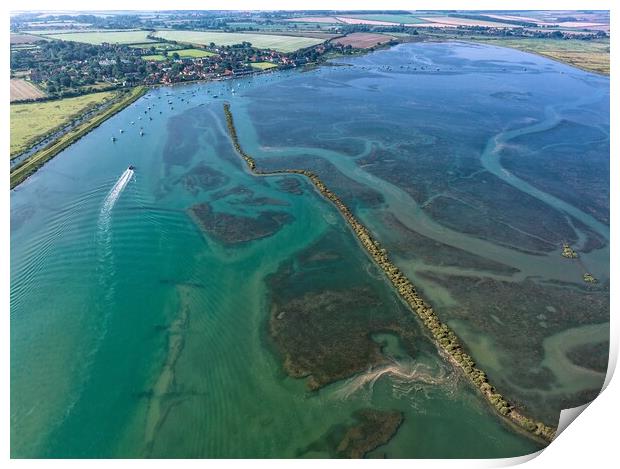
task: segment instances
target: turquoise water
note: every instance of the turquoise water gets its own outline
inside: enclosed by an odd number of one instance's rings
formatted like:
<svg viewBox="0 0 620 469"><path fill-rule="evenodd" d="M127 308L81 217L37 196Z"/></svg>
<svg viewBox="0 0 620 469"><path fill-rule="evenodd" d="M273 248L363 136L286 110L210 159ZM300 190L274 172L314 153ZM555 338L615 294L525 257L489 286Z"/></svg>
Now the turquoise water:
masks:
<svg viewBox="0 0 620 469"><path fill-rule="evenodd" d="M283 190L285 177L258 178L248 173L226 136L222 102L230 101L242 145L264 167L313 167L383 241L437 309L472 346L471 353L501 385L500 390L536 415L540 407L557 408L583 391L601 386L600 373L569 374L564 354L571 339L577 346L607 339L605 327L590 327L585 340L577 327L608 323L605 286L608 278L608 226L603 195L578 205L560 190L545 192L545 177L557 181L554 165L534 179L527 165L511 167L509 179L501 177L512 154L493 159L492 139L500 145L525 135L556 128L562 117L585 124L599 146L589 149L602 165L608 164L608 80L516 51L455 44L411 44L349 60L349 66L327 67L308 73L290 72L228 82L155 89L57 156L11 193L11 451L13 457L327 457L338 455L331 435L354 423L354 411L366 408L402 411L404 422L390 442L367 454L371 457L509 457L537 451L541 446L505 425L439 355L416 323L409 327L413 348L402 349L391 335L372 328L377 320L401 321L407 313L334 210L301 178L295 191ZM270 331L272 305L325 291L346 292L360 285L381 300L363 321L374 341L382 342L381 356L394 366L362 367L360 372L311 393L304 380L287 376L282 351ZM188 214L189 207L206 202L217 213L254 218L267 211L287 214L290 221L250 242L226 242L226 231L203 231ZM488 313L505 322L501 307L490 313L487 305L519 300L523 283L540 290L517 330L529 330L546 321L545 333L522 341L543 352L517 359L518 374L504 364L520 354L489 323ZM459 198L496 221L503 209L486 196L506 190L497 180L515 189L513 227L480 233L463 213L434 209L433 201ZM578 301L591 301L586 319L577 319L566 305L549 304L557 282ZM565 237L584 251L579 264L563 265L556 237ZM490 191L471 194L448 192L468 177L481 192L480 174L496 178ZM494 281L495 298L473 296L468 281ZM603 188L605 173L594 167L577 182ZM596 289L586 291L579 281L583 264L601 281ZM411 243L407 229L440 244ZM527 156L559 139L545 134ZM531 220L542 215L549 220L544 230ZM528 369L544 386L528 385ZM386 213L398 220L400 230L386 223ZM342 321L357 312L345 303ZM329 260L329 244L337 245L339 255ZM336 358L325 354L322 365L326 370ZM525 156L525 143L511 150ZM317 335L317 351L328 345ZM465 321L457 310L471 312ZM307 334L321 325L308 324Z"/></svg>

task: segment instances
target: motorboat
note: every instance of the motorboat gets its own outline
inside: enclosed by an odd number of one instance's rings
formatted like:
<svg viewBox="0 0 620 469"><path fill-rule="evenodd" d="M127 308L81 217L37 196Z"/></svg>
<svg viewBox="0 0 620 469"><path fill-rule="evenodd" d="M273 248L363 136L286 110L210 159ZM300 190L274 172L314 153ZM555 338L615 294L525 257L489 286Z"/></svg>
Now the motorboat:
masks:
<svg viewBox="0 0 620 469"><path fill-rule="evenodd" d="M128 168L128 170L135 170L135 166L133 165L129 165Z"/></svg>

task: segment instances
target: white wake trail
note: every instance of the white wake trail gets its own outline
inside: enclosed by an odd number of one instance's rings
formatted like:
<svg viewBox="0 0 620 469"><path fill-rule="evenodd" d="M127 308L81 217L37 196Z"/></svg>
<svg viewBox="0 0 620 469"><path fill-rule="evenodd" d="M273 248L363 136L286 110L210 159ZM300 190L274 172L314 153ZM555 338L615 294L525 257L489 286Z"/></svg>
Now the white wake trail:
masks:
<svg viewBox="0 0 620 469"><path fill-rule="evenodd" d="M113 187L108 194L105 200L101 210L101 216L109 215L120 195L131 179L134 174L134 170L128 168L125 171L117 181Z"/></svg>
<svg viewBox="0 0 620 469"><path fill-rule="evenodd" d="M133 169L128 168L122 174L109 192L104 201L100 211L98 223L97 238L99 250L99 267L103 272L108 267L113 269L113 259L110 259L111 255L111 242L112 234L110 230L111 214L112 210L123 191L134 175ZM108 265L106 268L106 260L108 260Z"/></svg>

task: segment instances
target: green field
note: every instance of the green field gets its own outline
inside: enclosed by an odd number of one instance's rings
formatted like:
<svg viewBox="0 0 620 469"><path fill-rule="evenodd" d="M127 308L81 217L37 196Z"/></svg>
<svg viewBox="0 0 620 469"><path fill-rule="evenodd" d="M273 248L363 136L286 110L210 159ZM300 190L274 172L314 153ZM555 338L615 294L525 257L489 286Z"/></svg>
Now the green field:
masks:
<svg viewBox="0 0 620 469"><path fill-rule="evenodd" d="M158 42L148 38L147 39L148 31L138 30L140 31L119 31L103 32L99 31L95 32L85 32L58 34L50 34L45 37L61 40L93 44L109 43L124 44L156 42Z"/></svg>
<svg viewBox="0 0 620 469"><path fill-rule="evenodd" d="M269 62L257 62L255 63L250 63L251 66L258 69L262 70L266 70L277 67L277 65Z"/></svg>
<svg viewBox="0 0 620 469"><path fill-rule="evenodd" d="M165 30L155 32L156 36L164 39L193 44L207 45L212 42L219 46L239 44L244 41L249 42L256 48L276 50L282 52L288 52L322 43L324 40L315 38L292 36L285 36L261 34L254 34L232 33L195 31Z"/></svg>
<svg viewBox="0 0 620 469"><path fill-rule="evenodd" d="M173 50L182 48L183 47L176 44L167 43L163 42L148 42L146 43L137 43L129 45L129 47L134 48L149 48L154 47L158 51L169 50Z"/></svg>
<svg viewBox="0 0 620 469"><path fill-rule="evenodd" d="M171 55L176 52L180 57L185 58L199 58L212 56L217 55L211 52L205 50L197 49L185 49L183 50L177 50L168 54Z"/></svg>
<svg viewBox="0 0 620 469"><path fill-rule="evenodd" d="M164 61L168 59L172 59L174 53L178 54L180 58L200 58L212 56L217 55L212 52L207 51L199 49L184 49L180 50L168 51L168 55L166 56L162 54L143 55L141 58L147 61Z"/></svg>
<svg viewBox="0 0 620 469"><path fill-rule="evenodd" d="M367 20L378 21L392 22L402 24L412 24L425 23L426 21L412 15L404 15L382 14L371 14L369 15L339 15L340 17L345 18L354 18Z"/></svg>
<svg viewBox="0 0 620 469"><path fill-rule="evenodd" d="M143 55L141 58L146 61L163 61L167 60L167 57L161 54L156 54L152 55Z"/></svg>
<svg viewBox="0 0 620 469"><path fill-rule="evenodd" d="M95 114L66 133L61 136L51 144L32 155L29 158L12 168L10 175L10 185L11 189L19 184L28 177L35 172L49 160L83 136L98 126L110 117L117 113L146 93L148 88L144 86L137 86L128 91L124 92L118 93L118 99L104 110Z"/></svg>
<svg viewBox="0 0 620 469"><path fill-rule="evenodd" d="M35 103L14 104L10 106L10 154L14 155L25 150L30 146L69 122L91 108L115 96L116 92L100 92L67 99Z"/></svg>
<svg viewBox="0 0 620 469"><path fill-rule="evenodd" d="M90 30L90 31L82 29L41 29L37 30L25 30L21 32L25 34L40 35L48 35L57 34L69 33L92 32L97 32L100 30Z"/></svg>
<svg viewBox="0 0 620 469"><path fill-rule="evenodd" d="M481 37L474 39L478 42L500 46L509 47L545 56L574 66L583 69L603 74L609 75L610 71L610 46L609 39L605 40L592 40L588 41L582 40L548 39L520 39L488 38Z"/></svg>
<svg viewBox="0 0 620 469"><path fill-rule="evenodd" d="M229 27L235 28L238 27L246 28L250 27L259 29L261 31L286 31L291 32L294 27L296 32L301 32L298 30L304 30L315 31L318 29L316 23L293 22L285 21L283 22L275 22L271 23L261 22L242 22L228 23ZM321 27L325 26L323 23ZM335 22L334 24L339 24Z"/></svg>

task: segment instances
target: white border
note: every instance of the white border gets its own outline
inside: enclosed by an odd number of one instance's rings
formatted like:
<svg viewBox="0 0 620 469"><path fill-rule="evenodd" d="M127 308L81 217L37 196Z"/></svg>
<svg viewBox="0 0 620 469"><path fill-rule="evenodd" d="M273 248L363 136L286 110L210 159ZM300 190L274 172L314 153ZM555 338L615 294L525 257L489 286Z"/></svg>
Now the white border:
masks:
<svg viewBox="0 0 620 469"><path fill-rule="evenodd" d="M269 10L338 9L349 10L372 9L402 9L525 10L571 10L584 9L611 10L612 30L612 53L618 47L615 38L615 13L612 1L538 0L481 0L459 1L437 0L433 1L363 0L316 0L312 1L284 0L152 0L148 1L126 0L21 0L10 5L12 10L165 10L176 9ZM617 458L616 448L618 444L615 432L620 394L618 379L611 380L617 361L619 327L614 312L618 303L614 294L612 297L610 367L606 381L608 386L596 400L583 411L576 424L572 425L536 458L528 457L505 460L457 460L392 461L388 464L410 468L411 464L426 467L497 467L517 464L530 460L528 467L537 468L610 467ZM10 351L9 318L9 281L10 277L9 250L9 175L7 170L3 175L4 189L0 197L4 222L1 234L5 254L1 268L0 297L4 299L2 331L4 348L1 361L3 381L1 389L3 405L0 417L2 423L0 444L5 458L9 458L9 432L10 418L9 395L9 355ZM611 137L611 290L617 292L616 267L617 256L615 224L618 195L617 187L620 170L618 143L614 133ZM180 464L197 467L206 465L223 466L251 465L260 468L289 467L292 462L287 460L251 461L209 460L183 460ZM30 467L38 464L53 467L82 466L85 461L34 460L11 460L10 464L21 467ZM2 116L5 147L9 153L9 95L8 70L5 70L4 95L5 110ZM113 463L118 466L165 467L173 461L120 460ZM618 102L617 84L613 81L618 74L618 66L612 56L611 102ZM329 466L378 464L372 461L328 461L320 463ZM2 5L4 13L4 37L8 38L9 4ZM617 129L617 109L611 106L611 129ZM0 52L7 67L9 62L9 49L7 43ZM89 465L105 467L111 462L105 460L92 460ZM301 467L315 465L317 461L294 461L294 465Z"/></svg>

